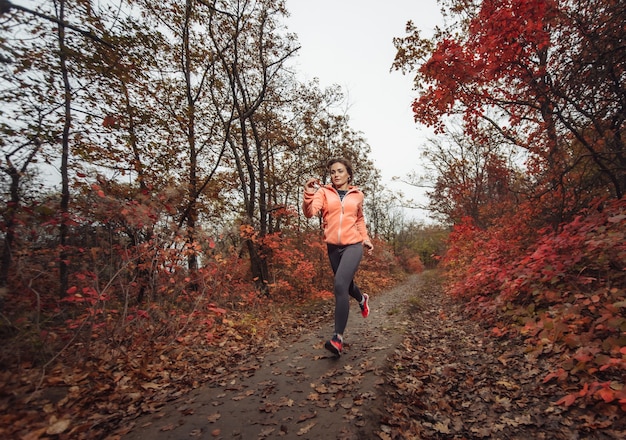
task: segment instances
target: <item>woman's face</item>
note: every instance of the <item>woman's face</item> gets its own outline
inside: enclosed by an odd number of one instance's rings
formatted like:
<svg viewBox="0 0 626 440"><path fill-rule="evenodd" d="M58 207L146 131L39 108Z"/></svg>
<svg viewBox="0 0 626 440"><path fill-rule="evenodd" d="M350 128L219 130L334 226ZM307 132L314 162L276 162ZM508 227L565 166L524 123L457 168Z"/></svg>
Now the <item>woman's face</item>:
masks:
<svg viewBox="0 0 626 440"><path fill-rule="evenodd" d="M348 189L350 176L345 166L341 162L336 162L330 166L330 176L333 186L337 189L344 190Z"/></svg>

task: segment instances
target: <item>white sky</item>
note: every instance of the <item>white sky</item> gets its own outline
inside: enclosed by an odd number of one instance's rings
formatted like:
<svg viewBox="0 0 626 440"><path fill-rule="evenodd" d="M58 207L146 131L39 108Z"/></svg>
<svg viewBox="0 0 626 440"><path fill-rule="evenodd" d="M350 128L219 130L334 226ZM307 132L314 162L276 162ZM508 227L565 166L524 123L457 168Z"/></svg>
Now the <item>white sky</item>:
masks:
<svg viewBox="0 0 626 440"><path fill-rule="evenodd" d="M405 23L411 19L424 37L430 36L435 26L441 23L441 17L436 0L389 0L385 2L378 0L286 0L287 8L291 14L286 23L289 31L297 34L301 46L297 65L304 79L318 78L322 87L339 84L348 98L350 123L352 128L362 133L372 150L372 159L381 172L384 185L393 191L401 191L408 197L423 200L418 190L405 184L390 181L393 176L403 176L412 171L421 172L419 148L423 144L430 131L414 123L410 107L416 94L413 89L412 75L405 76L400 72L390 70L395 54L392 38L405 36ZM421 211L406 214L420 220L425 220L426 215Z"/></svg>

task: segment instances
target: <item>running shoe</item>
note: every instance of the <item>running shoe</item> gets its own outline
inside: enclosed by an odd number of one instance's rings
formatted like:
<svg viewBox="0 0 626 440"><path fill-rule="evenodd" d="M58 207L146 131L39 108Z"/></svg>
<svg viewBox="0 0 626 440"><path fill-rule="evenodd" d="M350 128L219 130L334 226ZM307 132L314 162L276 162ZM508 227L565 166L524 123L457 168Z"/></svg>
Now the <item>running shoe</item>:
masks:
<svg viewBox="0 0 626 440"><path fill-rule="evenodd" d="M369 301L369 297L367 294L363 294L363 302L359 304L361 309L362 316L366 319L369 315L369 311L370 312L368 301Z"/></svg>
<svg viewBox="0 0 626 440"><path fill-rule="evenodd" d="M325 343L325 348L337 356L341 356L343 349L343 343L336 335L331 339Z"/></svg>

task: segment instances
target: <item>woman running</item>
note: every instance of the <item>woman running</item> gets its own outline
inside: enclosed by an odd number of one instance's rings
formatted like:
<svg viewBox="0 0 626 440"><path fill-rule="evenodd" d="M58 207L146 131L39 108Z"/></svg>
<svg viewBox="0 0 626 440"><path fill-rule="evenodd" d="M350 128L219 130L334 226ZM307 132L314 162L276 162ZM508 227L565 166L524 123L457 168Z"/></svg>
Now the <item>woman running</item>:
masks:
<svg viewBox="0 0 626 440"><path fill-rule="evenodd" d="M346 158L335 158L328 161L327 166L332 184L322 186L318 179L312 178L306 181L303 200L303 210L306 217L310 218L322 212L324 239L327 245L328 255L334 275L335 317L335 331L331 339L325 343L325 348L338 356L343 353L343 337L349 314L349 301L350 295L359 302L363 318L369 316L368 294L362 294L353 280L363 255L364 245L371 255L374 248L369 238L363 213L364 195L356 186L352 186L353 170L351 163Z"/></svg>

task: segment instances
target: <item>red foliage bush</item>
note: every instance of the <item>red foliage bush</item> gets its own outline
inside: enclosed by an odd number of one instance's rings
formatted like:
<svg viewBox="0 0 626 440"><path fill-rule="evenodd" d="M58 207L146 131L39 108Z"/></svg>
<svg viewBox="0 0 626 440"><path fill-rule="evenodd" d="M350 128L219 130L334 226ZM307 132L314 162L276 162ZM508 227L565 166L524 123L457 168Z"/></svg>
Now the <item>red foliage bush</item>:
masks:
<svg viewBox="0 0 626 440"><path fill-rule="evenodd" d="M420 273L424 271L424 265L421 260L422 259L418 256L414 256L407 260L407 261L405 265L405 269L411 273Z"/></svg>
<svg viewBox="0 0 626 440"><path fill-rule="evenodd" d="M450 250L444 259L449 291L453 296L469 300L469 309L483 317L509 322L509 329L526 337L530 353L538 356L553 352L560 370L545 380L562 380L565 386L577 386L579 390L564 397L559 403L571 405L578 399L590 399L617 404L626 410L626 395L624 377L626 370L626 317L626 199L597 203L558 229L545 228L535 233L531 228L525 228L517 221L505 222L483 231L467 221L455 228L450 237ZM554 345L560 346L559 350L551 350Z"/></svg>
<svg viewBox="0 0 626 440"><path fill-rule="evenodd" d="M419 255L415 254L412 250L408 249L403 249L397 256L399 263L406 272L411 273L419 273L424 272L425 266L421 259Z"/></svg>

